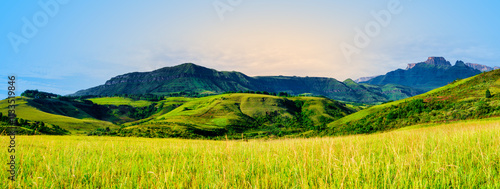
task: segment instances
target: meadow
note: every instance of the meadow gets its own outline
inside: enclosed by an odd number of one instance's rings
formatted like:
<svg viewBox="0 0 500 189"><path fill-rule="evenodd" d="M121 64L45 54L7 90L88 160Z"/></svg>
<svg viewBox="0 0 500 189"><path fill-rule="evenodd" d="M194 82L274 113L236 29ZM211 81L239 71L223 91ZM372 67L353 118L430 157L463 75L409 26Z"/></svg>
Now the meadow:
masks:
<svg viewBox="0 0 500 189"><path fill-rule="evenodd" d="M119 97L101 97L99 98L91 98L87 100L89 100L96 104L103 105L113 105L117 106L122 105L129 105L133 107L143 107L151 105L151 103L150 101L142 100L133 100L129 98Z"/></svg>
<svg viewBox="0 0 500 189"><path fill-rule="evenodd" d="M363 135L301 139L245 140L233 140L223 141L118 137L74 136L17 136L18 173L17 182L7 181L7 171L0 171L0 188L200 188L451 188L500 188L500 119L495 119L484 120L464 121L440 125L419 125L388 132ZM7 150L0 150L0 156L7 162ZM2 136L0 141L9 142L6 136Z"/></svg>

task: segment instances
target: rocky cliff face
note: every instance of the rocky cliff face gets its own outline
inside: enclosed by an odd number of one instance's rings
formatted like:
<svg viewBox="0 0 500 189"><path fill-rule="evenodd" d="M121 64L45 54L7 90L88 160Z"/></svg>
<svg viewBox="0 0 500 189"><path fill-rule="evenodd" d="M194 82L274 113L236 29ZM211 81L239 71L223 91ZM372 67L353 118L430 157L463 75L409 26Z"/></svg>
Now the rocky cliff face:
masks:
<svg viewBox="0 0 500 189"><path fill-rule="evenodd" d="M408 64L407 68L406 69L406 70L411 69L417 65L419 63L412 63Z"/></svg>
<svg viewBox="0 0 500 189"><path fill-rule="evenodd" d="M449 67L451 67L451 65L449 61L446 61L446 59L442 57L428 57L428 59L426 61L418 63L412 63L408 64L408 65L406 69L407 70L414 68L416 65L423 64L434 66Z"/></svg>
<svg viewBox="0 0 500 189"><path fill-rule="evenodd" d="M449 61L446 61L444 57L428 57L428 59L424 62L423 63L436 66L450 67L451 65Z"/></svg>

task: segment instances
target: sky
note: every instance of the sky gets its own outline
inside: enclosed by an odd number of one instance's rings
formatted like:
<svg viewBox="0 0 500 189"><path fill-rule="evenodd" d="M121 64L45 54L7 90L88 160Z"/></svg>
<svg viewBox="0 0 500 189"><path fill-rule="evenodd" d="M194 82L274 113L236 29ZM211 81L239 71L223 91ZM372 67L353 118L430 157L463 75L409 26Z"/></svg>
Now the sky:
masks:
<svg viewBox="0 0 500 189"><path fill-rule="evenodd" d="M500 1L483 1L479 3L470 1L390 0L363 1L359 0L344 1L332 0L194 0L187 1L175 0L155 0L139 1L121 0L97 1L51 0L28 1L2 0L0 6L0 79L0 100L7 97L7 76L16 75L16 89L17 95L28 88L65 95L102 84L114 76L136 71L143 72L189 62L222 71L239 71L251 76L279 75L329 77L342 81L348 78L356 79L360 77L379 75L400 68L405 69L407 64L425 61L430 56L442 56L453 64L458 60L490 66L500 66L500 18Z"/></svg>

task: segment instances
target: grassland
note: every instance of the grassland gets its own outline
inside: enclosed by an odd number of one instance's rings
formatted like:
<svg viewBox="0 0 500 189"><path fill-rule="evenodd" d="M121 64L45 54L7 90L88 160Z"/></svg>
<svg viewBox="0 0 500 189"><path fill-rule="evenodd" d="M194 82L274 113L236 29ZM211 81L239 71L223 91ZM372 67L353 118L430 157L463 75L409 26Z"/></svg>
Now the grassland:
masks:
<svg viewBox="0 0 500 189"><path fill-rule="evenodd" d="M87 99L93 102L94 104L103 105L117 105L115 106L124 105L128 105L134 107L143 107L151 105L151 103L150 101L142 100L133 100L129 98L119 97L103 97L99 98L93 98Z"/></svg>
<svg viewBox="0 0 500 189"><path fill-rule="evenodd" d="M18 159L18 181L11 183L7 181L7 171L0 171L0 188L12 187L21 188L500 188L500 119L465 121L442 125L420 125L384 133L323 138L235 141L221 141L104 137L72 136L17 136L18 145L16 155ZM7 157L7 150L0 150L0 157ZM8 142L8 137L1 137L1 141Z"/></svg>

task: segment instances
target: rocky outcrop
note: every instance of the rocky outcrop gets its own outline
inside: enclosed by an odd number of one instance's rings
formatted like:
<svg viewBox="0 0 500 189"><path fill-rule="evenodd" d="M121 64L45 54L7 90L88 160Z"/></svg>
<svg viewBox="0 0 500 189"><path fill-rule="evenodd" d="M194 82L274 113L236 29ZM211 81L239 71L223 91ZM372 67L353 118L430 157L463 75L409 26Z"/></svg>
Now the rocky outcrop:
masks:
<svg viewBox="0 0 500 189"><path fill-rule="evenodd" d="M492 67L494 68L485 65L473 63L466 63L467 66L483 72L486 72L494 70L500 68L498 67Z"/></svg>
<svg viewBox="0 0 500 189"><path fill-rule="evenodd" d="M412 63L408 64L407 68L406 69L406 70L411 69L417 65L419 63Z"/></svg>

